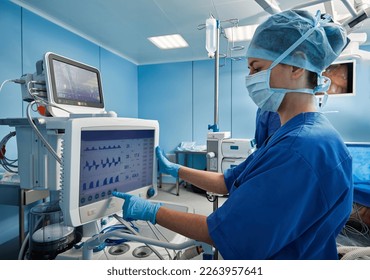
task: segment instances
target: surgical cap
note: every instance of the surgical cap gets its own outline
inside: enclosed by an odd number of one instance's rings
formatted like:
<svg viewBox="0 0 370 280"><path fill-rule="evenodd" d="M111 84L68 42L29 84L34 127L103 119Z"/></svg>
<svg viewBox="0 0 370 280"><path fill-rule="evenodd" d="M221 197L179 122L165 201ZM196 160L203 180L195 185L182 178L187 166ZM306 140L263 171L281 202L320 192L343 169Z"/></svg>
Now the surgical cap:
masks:
<svg viewBox="0 0 370 280"><path fill-rule="evenodd" d="M339 24L318 19L306 11L296 10L288 10L271 16L257 28L248 48L246 56L274 61L309 30L316 26L316 28L308 37L283 59L280 63L286 64L303 68L316 73L320 73L325 69L338 57L349 41L346 35L346 31Z"/></svg>

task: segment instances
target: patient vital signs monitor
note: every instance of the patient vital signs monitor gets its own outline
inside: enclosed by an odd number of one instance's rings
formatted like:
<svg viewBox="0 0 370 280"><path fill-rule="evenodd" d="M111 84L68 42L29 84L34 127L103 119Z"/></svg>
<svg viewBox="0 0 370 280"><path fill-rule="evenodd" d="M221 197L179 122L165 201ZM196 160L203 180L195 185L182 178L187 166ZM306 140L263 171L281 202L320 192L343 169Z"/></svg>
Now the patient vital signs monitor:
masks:
<svg viewBox="0 0 370 280"><path fill-rule="evenodd" d="M158 143L158 122L149 120L101 117L99 118L84 118L68 119L63 144L63 160L61 189L61 206L66 224L74 226L78 226L90 222L117 212L121 210L122 201L112 196L112 191L128 192L145 198L153 196L156 192L156 179L155 148Z"/></svg>
<svg viewBox="0 0 370 280"><path fill-rule="evenodd" d="M50 106L48 106L48 110L51 115L57 117L69 116L70 114L93 113L104 113L104 104L102 86L99 70L91 66L50 52L49 52L44 55L44 71L47 90L47 96Z"/></svg>

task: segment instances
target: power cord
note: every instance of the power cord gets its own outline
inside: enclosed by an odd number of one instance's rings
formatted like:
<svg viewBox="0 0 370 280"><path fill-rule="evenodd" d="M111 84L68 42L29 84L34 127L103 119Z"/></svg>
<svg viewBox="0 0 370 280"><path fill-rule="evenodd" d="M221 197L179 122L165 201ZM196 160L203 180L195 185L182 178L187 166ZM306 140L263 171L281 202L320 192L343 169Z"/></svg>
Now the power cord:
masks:
<svg viewBox="0 0 370 280"><path fill-rule="evenodd" d="M7 171L11 173L18 173L18 165L16 164L18 160L17 159L11 160L13 159L9 159L5 156L6 150L6 145L9 140L16 135L16 132L14 131L9 133L0 141L0 165Z"/></svg>

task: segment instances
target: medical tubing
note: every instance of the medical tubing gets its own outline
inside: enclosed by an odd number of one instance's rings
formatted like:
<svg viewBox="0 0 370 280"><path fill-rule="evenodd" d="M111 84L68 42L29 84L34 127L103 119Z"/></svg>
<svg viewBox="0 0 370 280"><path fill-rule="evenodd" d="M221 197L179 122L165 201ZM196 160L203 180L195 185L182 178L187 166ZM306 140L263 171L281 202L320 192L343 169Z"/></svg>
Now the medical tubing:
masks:
<svg viewBox="0 0 370 280"><path fill-rule="evenodd" d="M146 222L148 226L151 230L152 232L159 241L160 239L160 238L156 232L156 230L159 232L166 242L170 242L169 241L155 225L153 225L148 221L146 221ZM171 256L167 248L164 248L166 252L167 252L170 259L171 259ZM174 250L174 255L176 255L176 253Z"/></svg>
<svg viewBox="0 0 370 280"><path fill-rule="evenodd" d="M37 101L33 101L27 105L27 118L29 123L31 127L43 143L44 144L46 148L56 160L59 164L62 164L62 160L57 154L46 140L33 122L32 117L31 119L31 114L30 110L32 105L37 103L35 102Z"/></svg>
<svg viewBox="0 0 370 280"><path fill-rule="evenodd" d="M2 89L5 84L9 82L13 82L13 80L9 79L8 80L4 80L0 86L0 93Z"/></svg>
<svg viewBox="0 0 370 280"><path fill-rule="evenodd" d="M128 222L116 214L113 214L113 218L114 216L122 225L126 226L129 231L134 235L140 236L140 234L132 227L131 226ZM164 260L163 256L154 248L151 246L145 243L145 245L151 249L157 256L159 259ZM129 238L128 240L130 240Z"/></svg>
<svg viewBox="0 0 370 280"><path fill-rule="evenodd" d="M25 254L25 250L27 245L29 241L30 235L30 233L28 233L23 241L20 249L18 255L18 260L23 260Z"/></svg>
<svg viewBox="0 0 370 280"><path fill-rule="evenodd" d="M150 238L145 237L138 235L129 234L121 232L116 231L112 231L94 236L86 241L85 242L83 248L83 254L82 256L84 260L92 258L92 252L93 248L101 244L106 238L115 237L119 237L124 238L129 240L161 247L176 250L181 250L189 247L195 245L199 245L197 241L193 240L188 240L182 243L178 243L178 244L166 242L161 241Z"/></svg>
<svg viewBox="0 0 370 280"><path fill-rule="evenodd" d="M40 82L35 81L31 81L27 83L27 90L29 94L29 95L33 97L37 104L37 105L41 103L42 105L49 106L56 108L60 110L62 110L70 114L71 114L71 112L55 104L52 104L46 100L42 97L41 97L36 94L32 93L30 87L29 89L29 84L32 83L42 83Z"/></svg>
<svg viewBox="0 0 370 280"><path fill-rule="evenodd" d="M339 247L338 249L338 253L343 252L341 253L345 252L343 258L342 256L341 260L354 260L365 257L370 257L370 247L350 247L346 246L344 247ZM344 250L339 250L341 248Z"/></svg>
<svg viewBox="0 0 370 280"><path fill-rule="evenodd" d="M37 104L41 104L40 103L43 105L58 108L56 109L62 110L68 113L68 114L72 114L71 112L61 107L54 104L51 104L44 99L34 94L31 94L31 95L35 100Z"/></svg>
<svg viewBox="0 0 370 280"><path fill-rule="evenodd" d="M127 227L121 224L117 225L115 225L107 227L101 230L100 233L103 233L116 230L119 230L123 232L128 232L129 230ZM109 246L115 246L128 241L129 240L123 239L106 239L105 242L106 245ZM137 230L136 228L135 230Z"/></svg>

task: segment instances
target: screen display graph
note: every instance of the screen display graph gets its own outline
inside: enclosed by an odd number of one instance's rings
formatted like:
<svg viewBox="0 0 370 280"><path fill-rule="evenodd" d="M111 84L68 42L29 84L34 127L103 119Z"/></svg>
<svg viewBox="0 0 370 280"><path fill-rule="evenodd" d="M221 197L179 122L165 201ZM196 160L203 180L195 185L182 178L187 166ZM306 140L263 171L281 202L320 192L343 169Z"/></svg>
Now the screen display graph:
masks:
<svg viewBox="0 0 370 280"><path fill-rule="evenodd" d="M154 130L112 130L92 131L88 130L86 131L81 131L80 179L80 186L79 205L82 206L93 203L111 196L113 191L128 192L146 186L152 185L153 177L154 137Z"/></svg>

